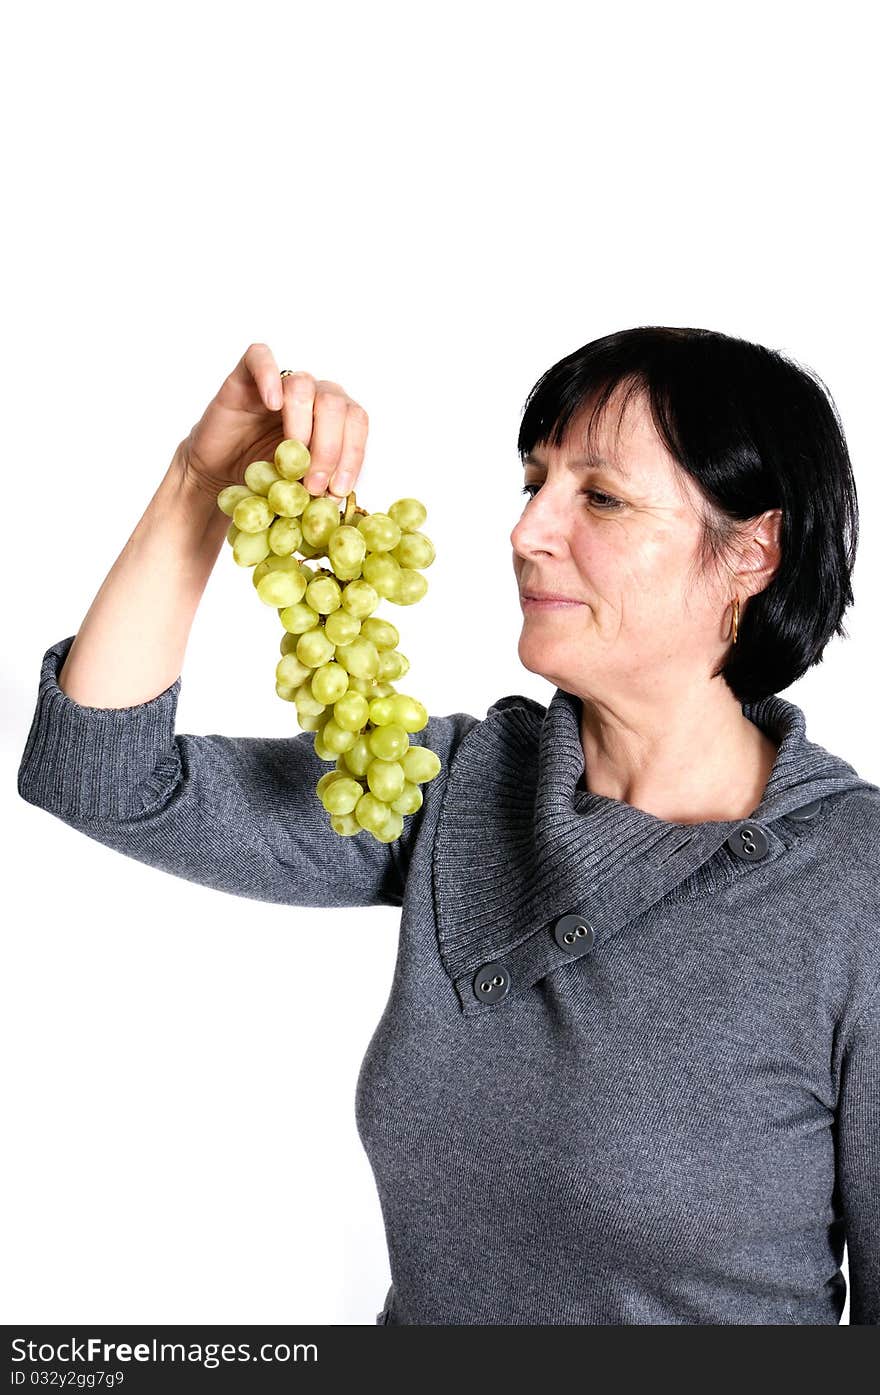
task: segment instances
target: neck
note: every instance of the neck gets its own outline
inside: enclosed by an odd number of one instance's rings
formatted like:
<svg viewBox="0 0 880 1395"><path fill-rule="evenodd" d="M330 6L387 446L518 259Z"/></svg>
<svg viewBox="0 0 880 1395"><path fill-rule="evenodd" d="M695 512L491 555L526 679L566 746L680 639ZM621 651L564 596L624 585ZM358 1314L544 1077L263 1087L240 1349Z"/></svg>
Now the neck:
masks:
<svg viewBox="0 0 880 1395"><path fill-rule="evenodd" d="M760 803L776 759L778 746L743 714L740 702L719 679L708 691L695 690L683 697L679 691L662 708L656 702L627 696L625 702L608 702L592 695L582 696L581 740L585 759L585 785L590 792L624 802L667 821L685 824L748 818Z"/></svg>

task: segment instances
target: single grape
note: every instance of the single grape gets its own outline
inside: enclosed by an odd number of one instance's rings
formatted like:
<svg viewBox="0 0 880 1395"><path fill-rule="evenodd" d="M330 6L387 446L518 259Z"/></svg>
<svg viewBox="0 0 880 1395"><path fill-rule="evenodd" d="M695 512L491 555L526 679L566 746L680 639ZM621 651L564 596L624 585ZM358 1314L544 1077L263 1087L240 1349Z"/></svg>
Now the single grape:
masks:
<svg viewBox="0 0 880 1395"><path fill-rule="evenodd" d="M402 567L421 570L431 565L435 558L435 549L430 539L424 534L418 532L404 533L397 546L392 550L392 554ZM270 491L269 501L273 502Z"/></svg>
<svg viewBox="0 0 880 1395"><path fill-rule="evenodd" d="M347 691L349 684L349 676L343 666L337 662L331 661L316 669L311 676L311 689L316 698L324 704L335 704Z"/></svg>
<svg viewBox="0 0 880 1395"><path fill-rule="evenodd" d="M365 723L369 718L370 705L362 694L347 689L334 703L334 719L342 729L354 732L360 732Z"/></svg>
<svg viewBox="0 0 880 1395"><path fill-rule="evenodd" d="M279 570L271 569L259 581L256 588L261 601L276 608L285 607L301 601L306 591L306 580L299 571Z"/></svg>
<svg viewBox="0 0 880 1395"><path fill-rule="evenodd" d="M385 826L388 810L386 805L371 792L367 792L362 795L354 809L355 816L361 826L372 832L377 832Z"/></svg>
<svg viewBox="0 0 880 1395"><path fill-rule="evenodd" d="M388 551L397 545L401 537L401 529L386 513L372 513L359 518L357 528L363 535L366 545L371 553L379 553Z"/></svg>
<svg viewBox="0 0 880 1395"><path fill-rule="evenodd" d="M334 831L341 836L346 837L352 836L361 832L361 826L353 813L341 815L331 815L330 820L330 824Z"/></svg>
<svg viewBox="0 0 880 1395"><path fill-rule="evenodd" d="M360 632L364 637L371 640L379 650L392 650L399 644L400 636L396 627L389 621L381 617L369 617L363 621Z"/></svg>
<svg viewBox="0 0 880 1395"><path fill-rule="evenodd" d="M363 577L376 591L383 598L391 599L396 589L398 576L401 570L396 560L389 555L381 553L370 553L363 564Z"/></svg>
<svg viewBox="0 0 880 1395"><path fill-rule="evenodd" d="M320 614L327 615L341 606L342 591L337 581L332 576L319 576L307 584L305 595L306 602Z"/></svg>
<svg viewBox="0 0 880 1395"><path fill-rule="evenodd" d="M276 478L276 482L269 487L267 494L267 501L276 514L288 518L299 518L312 497L309 492L300 482Z"/></svg>
<svg viewBox="0 0 880 1395"><path fill-rule="evenodd" d="M276 678L278 682L284 685L296 688L309 679L313 671L299 660L294 653L287 653L276 665ZM318 669L317 673L323 671Z"/></svg>
<svg viewBox="0 0 880 1395"><path fill-rule="evenodd" d="M336 658L349 673L357 677L368 678L374 677L378 669L378 652L372 642L359 636L345 645L338 646L336 650Z"/></svg>
<svg viewBox="0 0 880 1395"><path fill-rule="evenodd" d="M296 687L281 683L276 681L275 689L277 696L288 702L294 702L297 690Z"/></svg>
<svg viewBox="0 0 880 1395"><path fill-rule="evenodd" d="M346 768L355 776L361 779L365 778L368 767L374 757L365 734L356 735L356 742L342 755Z"/></svg>
<svg viewBox="0 0 880 1395"><path fill-rule="evenodd" d="M332 534L339 524L339 507L332 499L325 496L312 497L301 515L301 526L305 542L315 548L325 549ZM245 505L251 501L242 501ZM238 507L243 508L241 503Z"/></svg>
<svg viewBox="0 0 880 1395"><path fill-rule="evenodd" d="M226 533L226 540L229 544L233 544L240 531L235 525L234 521L231 521Z"/></svg>
<svg viewBox="0 0 880 1395"><path fill-rule="evenodd" d="M379 665L377 676L382 681L392 681L404 675L410 666L404 656L395 650L381 650L379 656Z"/></svg>
<svg viewBox="0 0 880 1395"><path fill-rule="evenodd" d="M428 712L424 705L413 697L396 692L388 701L393 712L393 720L397 723L408 733L413 733L421 730L427 725L429 718Z"/></svg>
<svg viewBox="0 0 880 1395"><path fill-rule="evenodd" d="M265 460L258 460L250 463L244 473L244 479L247 486L253 493L266 496L272 484L279 480L279 475L273 463Z"/></svg>
<svg viewBox="0 0 880 1395"><path fill-rule="evenodd" d="M286 630L299 635L319 626L320 619L317 613L304 601L299 601L285 607L280 612L280 619Z"/></svg>
<svg viewBox="0 0 880 1395"><path fill-rule="evenodd" d="M435 778L441 767L441 762L436 753L429 748L417 745L412 743L401 760L407 780L413 783L420 784L425 783Z"/></svg>
<svg viewBox="0 0 880 1395"><path fill-rule="evenodd" d="M370 615L373 610L378 606L380 599L378 591L365 580L355 580L348 583L343 590L342 597L342 607L350 614L357 618L362 619Z"/></svg>
<svg viewBox="0 0 880 1395"><path fill-rule="evenodd" d="M345 729L338 725L332 717L326 723L323 730L323 740L326 747L336 755L341 754L354 745L356 740L356 733Z"/></svg>
<svg viewBox="0 0 880 1395"><path fill-rule="evenodd" d="M364 793L362 787L356 779L343 777L335 780L321 795L322 801L327 812L339 815L352 813Z"/></svg>
<svg viewBox="0 0 880 1395"><path fill-rule="evenodd" d="M362 631L363 623L344 608L344 589L342 595L342 605L336 610L327 615L324 624L325 631L329 639L336 645L345 644L351 641Z"/></svg>
<svg viewBox="0 0 880 1395"><path fill-rule="evenodd" d="M323 628L319 625L312 629L307 630L301 635L296 648L296 656L311 668L317 668L326 663L334 656L334 647L323 632Z"/></svg>
<svg viewBox="0 0 880 1395"><path fill-rule="evenodd" d="M398 582L394 597L388 597L398 604L405 605L413 604L421 600L428 590L428 582L421 572L410 568L401 567L399 571Z"/></svg>
<svg viewBox="0 0 880 1395"><path fill-rule="evenodd" d="M366 774L367 782L372 793L385 802L389 803L400 796L406 783L406 777L402 766L398 761L374 758L370 763Z"/></svg>
<svg viewBox="0 0 880 1395"><path fill-rule="evenodd" d="M373 728L368 735L369 744L373 755L385 760L394 761L400 759L409 748L409 738L407 733L401 725L394 723Z"/></svg>
<svg viewBox="0 0 880 1395"><path fill-rule="evenodd" d="M268 531L270 547L275 554L284 556L289 555L298 550L302 541L302 532L298 518L278 517L271 525Z"/></svg>
<svg viewBox="0 0 880 1395"><path fill-rule="evenodd" d="M396 720L395 713L391 697L377 697L369 703L369 720L376 726L387 725Z"/></svg>
<svg viewBox="0 0 880 1395"><path fill-rule="evenodd" d="M420 501L414 498L403 498L394 502L387 511L388 514L403 532L413 532L421 528L427 517L427 509Z"/></svg>
<svg viewBox="0 0 880 1395"><path fill-rule="evenodd" d="M327 550L329 558L335 570L349 571L359 569L367 552L367 542L362 532L357 528L350 525L341 525L336 527L329 539Z"/></svg>
<svg viewBox="0 0 880 1395"><path fill-rule="evenodd" d="M307 472L311 459L309 450L304 443L295 438L288 438L280 442L274 453L274 464L280 476L288 480L300 480Z"/></svg>
<svg viewBox="0 0 880 1395"><path fill-rule="evenodd" d="M422 806L423 800L422 792L418 785L407 780L400 795L392 801L391 808L403 815L409 815L415 812Z"/></svg>
<svg viewBox="0 0 880 1395"><path fill-rule="evenodd" d="M262 495L252 494L245 498L241 499L235 507L233 514L233 520L238 528L243 532L250 534L258 534L267 530L275 516L267 501Z"/></svg>
<svg viewBox="0 0 880 1395"><path fill-rule="evenodd" d="M247 530L240 530L235 539L232 546L234 560L241 566L253 566L266 558L270 551L267 529L260 532L251 532Z"/></svg>

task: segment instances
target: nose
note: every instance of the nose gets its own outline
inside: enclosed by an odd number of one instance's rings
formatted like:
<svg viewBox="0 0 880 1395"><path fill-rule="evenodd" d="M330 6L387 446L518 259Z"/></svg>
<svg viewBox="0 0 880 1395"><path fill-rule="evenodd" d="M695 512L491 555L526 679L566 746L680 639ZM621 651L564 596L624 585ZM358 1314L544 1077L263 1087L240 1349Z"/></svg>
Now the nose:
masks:
<svg viewBox="0 0 880 1395"><path fill-rule="evenodd" d="M527 498L525 507L510 535L510 541L515 553L525 560L537 554L546 555L560 555L565 545L565 532L567 524L568 510L560 499L553 500L551 492L545 483L533 497Z"/></svg>

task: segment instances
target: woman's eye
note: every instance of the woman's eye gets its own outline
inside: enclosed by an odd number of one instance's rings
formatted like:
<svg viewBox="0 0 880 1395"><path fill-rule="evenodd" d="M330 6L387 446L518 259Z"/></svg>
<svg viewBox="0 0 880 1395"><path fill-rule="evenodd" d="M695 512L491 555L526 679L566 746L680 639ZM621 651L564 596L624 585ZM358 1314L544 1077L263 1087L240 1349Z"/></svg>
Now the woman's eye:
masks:
<svg viewBox="0 0 880 1395"><path fill-rule="evenodd" d="M622 507L620 501L600 491L590 489L583 491L585 497L593 500L598 508L609 511ZM525 485L521 492L531 498L535 496L529 491L539 489L540 485L534 482Z"/></svg>

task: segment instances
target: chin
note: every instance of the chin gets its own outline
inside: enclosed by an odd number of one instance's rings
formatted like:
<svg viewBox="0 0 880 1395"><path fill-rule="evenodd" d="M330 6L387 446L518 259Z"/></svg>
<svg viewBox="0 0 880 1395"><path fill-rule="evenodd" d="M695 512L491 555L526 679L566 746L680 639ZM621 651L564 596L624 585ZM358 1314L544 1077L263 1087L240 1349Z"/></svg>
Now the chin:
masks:
<svg viewBox="0 0 880 1395"><path fill-rule="evenodd" d="M548 662L550 658L550 646L546 645L540 646L530 643L525 643L521 641L518 648L518 658L525 669L542 677L547 681L555 686L561 686L557 676L550 668Z"/></svg>

